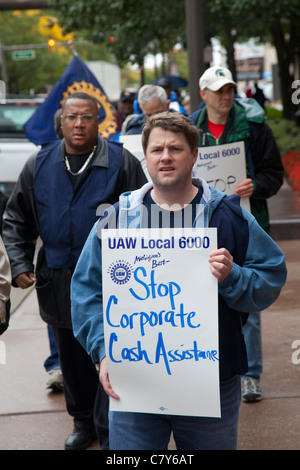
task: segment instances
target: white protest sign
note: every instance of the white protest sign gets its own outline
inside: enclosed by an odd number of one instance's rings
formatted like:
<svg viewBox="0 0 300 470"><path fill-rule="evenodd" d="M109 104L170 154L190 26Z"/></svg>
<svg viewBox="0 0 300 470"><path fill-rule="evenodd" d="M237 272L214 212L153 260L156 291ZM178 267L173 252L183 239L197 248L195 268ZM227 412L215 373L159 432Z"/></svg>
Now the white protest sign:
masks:
<svg viewBox="0 0 300 470"><path fill-rule="evenodd" d="M218 280L211 274L208 259L210 252L217 248L217 230L213 228L181 229L110 229L102 231L103 261L103 310L106 354L111 385L121 400L110 399L110 410L197 416L220 417L218 330Z"/></svg>
<svg viewBox="0 0 300 470"><path fill-rule="evenodd" d="M142 150L141 134L137 134L139 135L124 135L120 136L119 140L127 150L131 152L140 162L143 169L148 180L150 180L150 179L146 165L143 149Z"/></svg>
<svg viewBox="0 0 300 470"><path fill-rule="evenodd" d="M193 169L193 176L202 178L210 185L230 196L234 193L236 186L247 178L246 171L246 166L244 142L237 142L235 143L206 147L198 148L198 157ZM241 198L241 205L250 212L250 207L249 198Z"/></svg>

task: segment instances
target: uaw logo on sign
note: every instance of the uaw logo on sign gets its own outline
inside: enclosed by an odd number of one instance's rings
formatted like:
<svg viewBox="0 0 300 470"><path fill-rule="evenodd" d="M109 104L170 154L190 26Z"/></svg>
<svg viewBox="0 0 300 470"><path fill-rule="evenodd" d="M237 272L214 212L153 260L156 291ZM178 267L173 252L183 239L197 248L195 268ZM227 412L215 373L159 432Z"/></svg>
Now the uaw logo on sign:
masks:
<svg viewBox="0 0 300 470"><path fill-rule="evenodd" d="M66 98L72 94L78 92L82 92L86 93L90 95L97 100L98 104L98 113L100 120L98 128L99 133L101 137L106 138L113 134L117 133L117 124L111 103L108 100L105 94L98 88L97 88L92 84L85 81L75 82L70 86L68 86L66 91L63 93L63 97L60 103L62 105Z"/></svg>
<svg viewBox="0 0 300 470"><path fill-rule="evenodd" d="M116 263L112 263L109 267L107 272L109 273L111 278L113 282L120 285L121 284L125 284L130 280L132 273L133 269L131 265L126 261L118 260Z"/></svg>

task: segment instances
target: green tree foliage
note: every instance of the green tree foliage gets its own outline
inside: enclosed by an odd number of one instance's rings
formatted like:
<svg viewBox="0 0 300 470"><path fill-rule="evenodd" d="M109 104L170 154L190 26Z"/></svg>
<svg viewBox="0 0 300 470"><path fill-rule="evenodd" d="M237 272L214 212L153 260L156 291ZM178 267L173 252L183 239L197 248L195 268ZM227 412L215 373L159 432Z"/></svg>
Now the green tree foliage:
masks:
<svg viewBox="0 0 300 470"><path fill-rule="evenodd" d="M37 93L42 93L46 91L48 85L55 83L62 73L70 60L71 54L67 50L50 53L47 48L43 49L36 49L36 57L34 60L18 61L12 60L12 55L11 51L5 51L5 60L8 80L7 87L9 93L18 94L29 94L30 90L34 90ZM0 40L2 45L11 46L16 45L47 44L47 38L39 33L38 26L38 19L41 14L36 11L26 11L0 12Z"/></svg>
<svg viewBox="0 0 300 470"><path fill-rule="evenodd" d="M48 0L53 10L52 15L58 17L61 25L65 27L66 32L75 31L77 38L88 39L94 43L89 53L93 53L92 59L106 60L108 48L120 66L129 62L136 63L143 69L144 57L149 53L168 53L177 42L185 45L186 30L185 13L185 0L139 0L75 0ZM204 31L207 45L212 37L218 37L226 48L229 68L235 73L234 52L234 42L241 42L254 37L259 41L272 43L277 51L281 82L281 92L285 117L290 118L292 114L291 87L294 79L299 77L300 31L300 0L214 0L207 0L203 2L204 18ZM63 54L58 50L51 54L46 50L36 50L37 59L26 63L12 62L9 53L6 54L10 90L14 92L28 92L32 87L37 91L44 91L47 83L52 84L56 82L70 60L70 52ZM42 42L46 39L40 36L37 27L37 18L25 12L19 17L13 12L0 13L0 41L4 44L21 44ZM85 49L77 48L82 58L91 58Z"/></svg>
<svg viewBox="0 0 300 470"><path fill-rule="evenodd" d="M51 5L59 11L62 24L66 24L68 29L85 28L88 32L88 36L93 42L108 41L108 36L113 36L114 40L111 46L119 64L122 65L129 61L135 62L142 66L145 55L150 52L167 52L178 41L185 45L185 0L141 0L137 2L133 0L82 0L50 0ZM299 27L300 13L300 4L298 0L225 0L207 0L203 2L204 18L204 31L207 44L211 37L218 37L226 48L228 65L235 77L234 42L241 42L253 37L263 42L271 42L275 47L277 51L281 82L281 92L285 117L290 117L292 113L291 88L299 58L300 44L300 31Z"/></svg>
<svg viewBox="0 0 300 470"><path fill-rule="evenodd" d="M69 31L80 28L87 30L87 37L96 43L103 42L109 43L109 39L112 35L113 39L110 45L120 66L130 62L143 66L145 54L159 52L164 53L169 51L177 42L185 40L185 7L184 0L142 0L110 0L79 0L75 2L68 0L50 0L50 4L59 12L59 18Z"/></svg>
<svg viewBox="0 0 300 470"><path fill-rule="evenodd" d="M46 48L36 48L35 51L36 56L34 60L18 61L13 60L11 51L5 51L5 61L7 72L7 89L10 94L29 94L32 89L36 93L43 93L47 92L49 88L55 84L65 70L72 58L72 54L68 47L59 47L56 45L51 52ZM48 37L40 33L39 28L39 24L40 18L46 14L56 16L56 12L33 10L26 11L14 11L0 12L0 44L6 46L44 44L46 47ZM81 58L85 60L111 60L112 56L107 49L102 46L93 44L92 46L78 46L77 50ZM75 35L75 41L81 39L79 30ZM3 79L1 72L0 78Z"/></svg>
<svg viewBox="0 0 300 470"><path fill-rule="evenodd" d="M291 87L293 81L299 74L299 69L300 37L299 20L300 22L300 0L232 0L228 2L224 0L207 0L205 3L205 11L209 18L216 21L206 23L214 26L211 35L218 35L227 49L229 66L234 70L234 50L232 46L235 41L242 41L252 37L256 38L262 42L269 42L275 46L277 53L279 68L281 88L281 93L284 111L284 117L290 118L292 114Z"/></svg>

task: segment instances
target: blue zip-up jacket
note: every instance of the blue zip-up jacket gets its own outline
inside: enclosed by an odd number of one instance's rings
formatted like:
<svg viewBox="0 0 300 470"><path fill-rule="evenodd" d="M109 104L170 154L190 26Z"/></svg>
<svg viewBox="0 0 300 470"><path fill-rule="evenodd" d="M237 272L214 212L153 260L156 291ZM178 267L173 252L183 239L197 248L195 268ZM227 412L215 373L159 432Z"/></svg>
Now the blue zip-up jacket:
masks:
<svg viewBox="0 0 300 470"><path fill-rule="evenodd" d="M195 227L216 226L218 230L218 247L226 247L234 257L233 267L229 275L219 286L219 339L220 377L221 381L228 380L235 375L245 373L247 369L247 357L242 332L242 314L266 309L277 299L286 280L286 266L283 252L258 224L252 215L236 204L235 197L228 197L202 180L193 180L195 185L202 185L203 194L194 223ZM83 249L72 279L71 290L72 318L74 335L91 356L94 363L99 363L105 355L103 320L101 255L101 230L107 226L109 219L105 218L95 224ZM143 201L145 194L153 187L150 181L139 190L123 194L120 198L119 206L114 206L111 212L112 221L115 217L120 228L142 227L143 215Z"/></svg>
<svg viewBox="0 0 300 470"><path fill-rule="evenodd" d="M141 115L138 115L130 122L126 131L126 135L141 134L142 132L143 126L146 121L145 115L143 114L139 114Z"/></svg>

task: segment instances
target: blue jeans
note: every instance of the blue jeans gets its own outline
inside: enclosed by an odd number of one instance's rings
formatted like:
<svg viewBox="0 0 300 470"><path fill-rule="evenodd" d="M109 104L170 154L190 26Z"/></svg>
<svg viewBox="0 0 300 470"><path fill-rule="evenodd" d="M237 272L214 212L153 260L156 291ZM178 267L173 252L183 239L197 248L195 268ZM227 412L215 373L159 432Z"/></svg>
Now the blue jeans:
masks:
<svg viewBox="0 0 300 470"><path fill-rule="evenodd" d="M221 418L196 417L172 415L162 415L142 413L123 412L109 411L109 441L111 450L167 450L172 430L177 450L235 450L237 443L237 434L240 399L240 377L236 376L227 382L222 382L220 387L221 403ZM187 395L184 399L188 399Z"/></svg>
<svg viewBox="0 0 300 470"><path fill-rule="evenodd" d="M249 376L255 378L259 380L262 372L263 366L262 350L261 329L261 312L254 312L249 314L246 324L243 327L243 332L246 346L248 361L248 371L244 376Z"/></svg>
<svg viewBox="0 0 300 470"><path fill-rule="evenodd" d="M59 355L57 347L53 333L52 327L48 324L47 327L49 343L50 351L50 356L46 359L44 363L44 367L47 373L48 372L52 370L59 369L60 369Z"/></svg>

